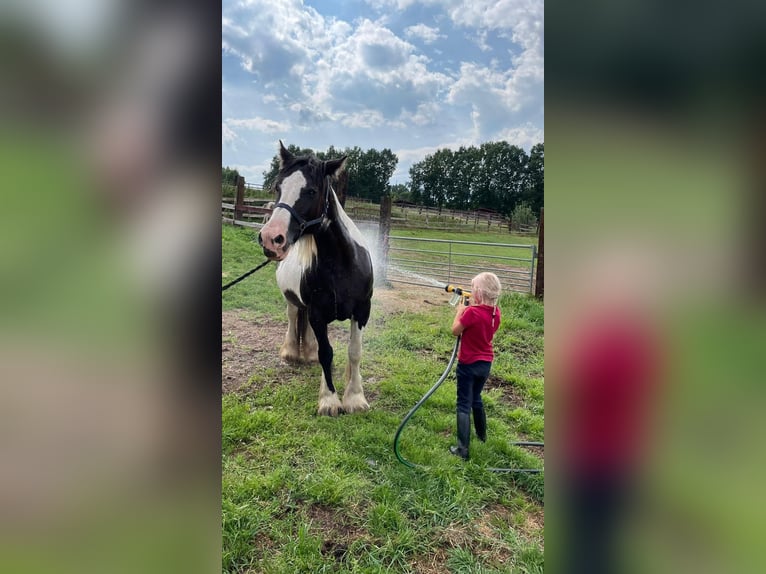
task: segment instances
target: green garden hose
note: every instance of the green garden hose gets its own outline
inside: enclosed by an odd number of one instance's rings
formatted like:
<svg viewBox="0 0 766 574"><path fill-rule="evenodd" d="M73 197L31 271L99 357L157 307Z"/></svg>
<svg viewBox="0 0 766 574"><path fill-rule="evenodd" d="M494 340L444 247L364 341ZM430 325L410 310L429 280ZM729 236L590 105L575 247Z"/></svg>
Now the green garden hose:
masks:
<svg viewBox="0 0 766 574"><path fill-rule="evenodd" d="M460 335L456 339L452 354L445 370L437 381L425 394L407 414L400 424L395 434L393 446L395 454L399 462L410 468L427 468L426 466L411 462L402 456L399 449L399 442L402 431L413 415L438 388L442 384L449 374L452 368L456 358L460 340ZM541 473L544 469L526 468L487 468L488 471L498 473ZM545 443L524 441L510 443L516 446L536 446L543 447Z"/></svg>

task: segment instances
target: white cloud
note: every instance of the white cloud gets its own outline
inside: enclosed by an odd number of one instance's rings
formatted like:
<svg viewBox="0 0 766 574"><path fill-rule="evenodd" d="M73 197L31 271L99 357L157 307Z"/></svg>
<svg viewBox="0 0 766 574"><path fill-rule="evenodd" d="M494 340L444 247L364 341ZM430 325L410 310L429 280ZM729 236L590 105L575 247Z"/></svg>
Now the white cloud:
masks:
<svg viewBox="0 0 766 574"><path fill-rule="evenodd" d="M222 123L222 144L227 145L227 144L232 145L239 139L239 137L234 130L231 129L226 123Z"/></svg>
<svg viewBox="0 0 766 574"><path fill-rule="evenodd" d="M543 2L539 0L371 0L359 5L355 20L346 22L304 4L302 0L225 0L222 21L222 42L227 88L224 94L222 138L227 154L244 164L274 153L272 142L246 131L271 134L320 149L322 145L403 148L396 152L401 160L393 180L403 181L410 164L441 148L476 144L503 139L526 148L543 140ZM429 20L406 20L414 13L403 11L416 3L427 6ZM447 38L440 50L433 49L433 42Z"/></svg>
<svg viewBox="0 0 766 574"><path fill-rule="evenodd" d="M521 48L520 53L512 57L512 77L509 81L519 87L531 87L537 84L542 84L544 76L544 21L543 2L539 0L467 0L457 3L451 2L450 16L457 25L487 30L510 31L511 40Z"/></svg>
<svg viewBox="0 0 766 574"><path fill-rule="evenodd" d="M525 115L537 116L542 109L542 83L537 83L534 78L519 75L518 70L510 69L492 69L469 63L462 63L459 78L451 87L447 98L448 102L457 105L469 106L474 127L475 138L492 138L499 128L516 123Z"/></svg>
<svg viewBox="0 0 766 574"><path fill-rule="evenodd" d="M253 118L239 119L228 119L224 120L224 128L240 128L258 131L265 133L275 133L287 131L291 125L286 122L279 122L274 120L258 117Z"/></svg>
<svg viewBox="0 0 766 574"><path fill-rule="evenodd" d="M530 123L525 123L523 126L507 128L498 133L497 140L504 140L513 145L516 145L529 151L534 145L544 142L544 133L542 129L535 126Z"/></svg>
<svg viewBox="0 0 766 574"><path fill-rule="evenodd" d="M439 92L450 80L445 74L428 69L428 58L418 53L413 45L398 37L390 30L379 23L364 19L355 30L331 49L317 63L314 74L308 79L315 84L310 96L314 105L328 113L356 114L366 110L370 113L379 113L390 123L395 123L403 114L414 114L419 106L436 98Z"/></svg>
<svg viewBox="0 0 766 574"><path fill-rule="evenodd" d="M416 25L410 26L405 29L405 35L409 38L418 38L422 40L427 44L430 44L441 38L447 37L439 33L439 29L422 24L418 24Z"/></svg>
<svg viewBox="0 0 766 574"><path fill-rule="evenodd" d="M377 111L373 110L347 114L341 114L338 118L342 125L352 128L371 128L378 127L384 124L385 120L382 114Z"/></svg>

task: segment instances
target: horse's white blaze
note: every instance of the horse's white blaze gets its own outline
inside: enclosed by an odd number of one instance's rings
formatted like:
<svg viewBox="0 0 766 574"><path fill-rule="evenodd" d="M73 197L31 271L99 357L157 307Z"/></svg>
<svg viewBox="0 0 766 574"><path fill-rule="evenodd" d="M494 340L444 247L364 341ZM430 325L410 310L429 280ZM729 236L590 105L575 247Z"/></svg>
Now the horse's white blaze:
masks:
<svg viewBox="0 0 766 574"><path fill-rule="evenodd" d="M292 206L298 201L301 189L307 184L306 180L302 172L296 171L282 181L280 185L280 197L279 202ZM286 235L290 220L292 216L289 211L283 208L279 208L273 210L272 215L267 224L263 229L262 233L266 232L271 236Z"/></svg>
<svg viewBox="0 0 766 574"><path fill-rule="evenodd" d="M362 382L360 373L361 349L362 336L361 331L356 321L352 318L351 322L349 346L348 345L347 385L343 399L343 406L345 411L350 413L359 411L368 410L369 406L363 393Z"/></svg>
<svg viewBox="0 0 766 574"><path fill-rule="evenodd" d="M317 255L317 248L315 238L311 235L304 235L294 244L283 261L279 263L276 273L277 283L283 293L288 290L292 291L302 303L304 303L301 297L301 281L304 274L310 267Z"/></svg>

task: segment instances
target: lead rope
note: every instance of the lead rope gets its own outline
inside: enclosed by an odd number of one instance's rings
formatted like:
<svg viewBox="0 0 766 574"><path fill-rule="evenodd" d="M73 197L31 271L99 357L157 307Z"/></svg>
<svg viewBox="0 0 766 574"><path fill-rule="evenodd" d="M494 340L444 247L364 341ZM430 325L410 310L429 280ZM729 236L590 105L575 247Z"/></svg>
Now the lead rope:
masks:
<svg viewBox="0 0 766 574"><path fill-rule="evenodd" d="M271 261L267 259L267 260L262 263L255 268L232 281L222 287L222 292L226 290L249 276L257 271L266 265Z"/></svg>

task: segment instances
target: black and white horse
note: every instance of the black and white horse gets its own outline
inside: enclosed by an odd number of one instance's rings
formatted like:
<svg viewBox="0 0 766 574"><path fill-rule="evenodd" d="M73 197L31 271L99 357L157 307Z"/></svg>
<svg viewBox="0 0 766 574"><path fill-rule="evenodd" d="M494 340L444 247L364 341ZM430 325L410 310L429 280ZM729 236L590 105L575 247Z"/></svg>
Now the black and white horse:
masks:
<svg viewBox="0 0 766 574"><path fill-rule="evenodd" d="M318 359L322 368L318 414L334 416L343 411L349 413L370 409L363 392L359 367L361 356L361 331L369 320L373 287L373 270L370 253L360 232L342 208L330 183L331 177L343 169L346 158L321 161L311 156L293 156L280 142L280 169L275 182L277 200L271 217L257 238L267 258L279 262L276 274L278 284L288 304L288 329L279 356L288 361L310 361ZM333 350L328 338L327 325L333 321L351 319L346 385L342 403L339 399L332 378Z"/></svg>

